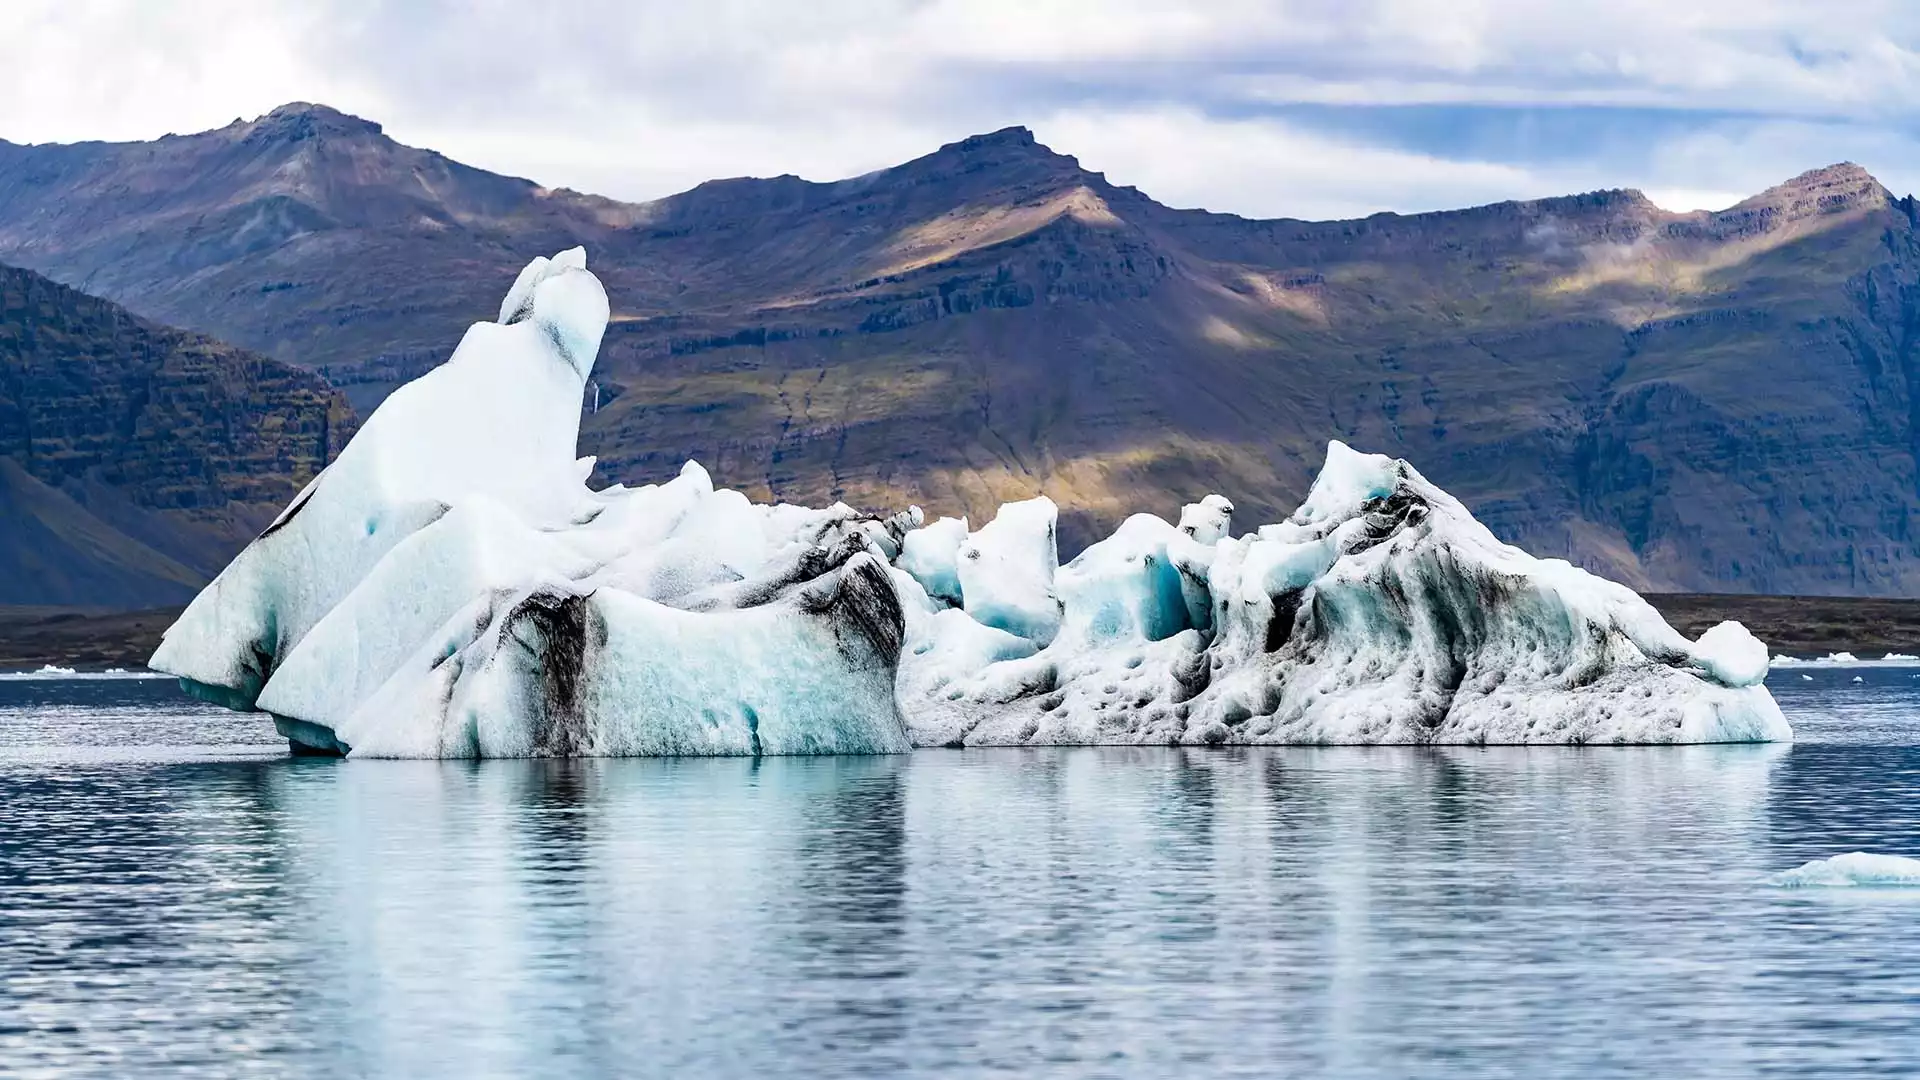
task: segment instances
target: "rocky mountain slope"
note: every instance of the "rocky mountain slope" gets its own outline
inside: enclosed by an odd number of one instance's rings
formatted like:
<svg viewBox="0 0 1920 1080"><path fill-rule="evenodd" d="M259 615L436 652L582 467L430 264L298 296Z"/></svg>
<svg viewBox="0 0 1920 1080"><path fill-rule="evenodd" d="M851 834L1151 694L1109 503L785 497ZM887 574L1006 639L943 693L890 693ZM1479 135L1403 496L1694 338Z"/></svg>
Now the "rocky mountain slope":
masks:
<svg viewBox="0 0 1920 1080"><path fill-rule="evenodd" d="M134 607L180 602L192 596L350 437L355 421L345 398L313 373L194 334L146 322L114 304L74 291L28 271L0 266L0 603Z"/></svg>
<svg viewBox="0 0 1920 1080"><path fill-rule="evenodd" d="M625 204L485 173L389 140L376 125L317 106L296 105L215 131L136 144L0 145L0 256L172 321L323 371L363 407L444 355L532 255L584 242L616 305L581 443L609 480L659 480L690 454L753 496L988 514L999 501L1045 491L1067 507L1062 539L1069 547L1138 508L1167 514L1209 489L1234 499L1242 524L1269 519L1298 502L1328 437L1412 459L1505 538L1648 588L1920 596L1920 357L1920 211L1850 164L1805 174L1720 213L1669 214L1630 190L1348 222L1261 221L1164 207L1011 129L965 140L898 167L832 184L789 178L719 180L650 204Z"/></svg>

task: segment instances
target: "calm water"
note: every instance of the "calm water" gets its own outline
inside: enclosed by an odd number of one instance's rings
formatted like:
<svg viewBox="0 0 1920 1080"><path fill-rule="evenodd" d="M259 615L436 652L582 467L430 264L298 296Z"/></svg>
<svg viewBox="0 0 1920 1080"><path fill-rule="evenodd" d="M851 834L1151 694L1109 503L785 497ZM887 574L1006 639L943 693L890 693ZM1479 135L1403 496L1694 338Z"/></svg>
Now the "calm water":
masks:
<svg viewBox="0 0 1920 1080"><path fill-rule="evenodd" d="M1769 873L1854 848L1920 855L1920 678L1885 670L1774 679L1802 741L1790 747L1543 750L1195 750L931 751L896 759L414 763L289 760L264 723L186 703L164 682L0 682L0 1075L543 1076L1910 1076L1920 1070L1920 890L1774 890Z"/></svg>

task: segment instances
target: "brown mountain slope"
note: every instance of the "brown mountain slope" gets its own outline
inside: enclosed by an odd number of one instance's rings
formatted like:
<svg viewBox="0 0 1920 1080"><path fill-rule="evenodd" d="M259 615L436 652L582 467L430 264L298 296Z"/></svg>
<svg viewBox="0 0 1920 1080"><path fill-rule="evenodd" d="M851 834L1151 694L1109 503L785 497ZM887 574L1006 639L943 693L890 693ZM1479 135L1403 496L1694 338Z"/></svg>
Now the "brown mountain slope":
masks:
<svg viewBox="0 0 1920 1080"><path fill-rule="evenodd" d="M28 271L0 266L0 604L96 605L123 608L178 602L191 597L350 437L354 422L345 398L314 374L212 340L140 320L115 305L64 287Z"/></svg>
<svg viewBox="0 0 1920 1080"><path fill-rule="evenodd" d="M610 479L657 479L691 454L754 495L988 513L997 500L1045 491L1066 505L1068 544L1138 508L1167 513L1208 489L1233 497L1244 521L1272 519L1302 495L1327 437L1406 456L1465 499L1504 537L1648 587L1920 595L1915 444L1920 437L1920 259L1913 208L1852 165L1806 174L1722 213L1667 214L1630 190L1351 222L1260 221L1163 207L1010 129L966 140L899 167L828 185L787 178L716 181L652 204L624 205L483 173L385 139L376 126L315 106L290 106L253 122L148 144L0 147L0 253L139 308L323 370L364 403L445 354L468 321L487 316L515 269L533 254L585 242L616 306L582 443Z"/></svg>

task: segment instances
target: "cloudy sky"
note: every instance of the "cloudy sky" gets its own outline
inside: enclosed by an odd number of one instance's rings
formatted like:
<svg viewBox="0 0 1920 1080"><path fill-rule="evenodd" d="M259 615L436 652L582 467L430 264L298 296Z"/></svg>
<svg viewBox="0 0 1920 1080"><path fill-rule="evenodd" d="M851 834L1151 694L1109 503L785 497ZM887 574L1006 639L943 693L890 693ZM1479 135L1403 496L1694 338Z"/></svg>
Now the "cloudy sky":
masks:
<svg viewBox="0 0 1920 1080"><path fill-rule="evenodd" d="M320 101L381 122L393 136L492 170L633 200L661 196L716 176L795 174L831 180L906 160L967 134L1023 123L1054 148L1168 203L1264 216L1345 217L1634 185L1674 210L1722 206L1803 170L1840 160L1860 161L1897 192L1920 190L1920 2L1861 0L1845 5L1744 0L1191 0L1186 4L1044 0L551 0L5 0L7 32L0 35L0 137L21 142L148 138L215 127L292 100Z"/></svg>

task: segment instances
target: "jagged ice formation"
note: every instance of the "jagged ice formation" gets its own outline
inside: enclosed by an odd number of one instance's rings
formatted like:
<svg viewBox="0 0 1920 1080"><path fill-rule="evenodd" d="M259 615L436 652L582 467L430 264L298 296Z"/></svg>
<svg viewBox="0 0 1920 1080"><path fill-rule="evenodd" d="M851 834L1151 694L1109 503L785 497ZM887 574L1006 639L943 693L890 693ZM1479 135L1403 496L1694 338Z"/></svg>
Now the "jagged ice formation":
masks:
<svg viewBox="0 0 1920 1080"><path fill-rule="evenodd" d="M1630 589L1503 544L1407 463L1333 444L1307 500L1287 521L1232 538L1232 504L1216 494L1183 509L1178 526L1142 513L1061 567L1054 505L1044 497L1008 505L977 531L961 520L753 504L691 463L664 485L588 490L592 459L575 459L581 396L609 316L606 296L578 248L529 264L503 302L498 322L474 324L448 362L392 394L340 456L186 609L151 661L208 700L270 713L297 749L382 757L899 752L915 745L1134 743L1667 743L1786 740L1791 731L1764 686L1767 650L1734 622L1687 641Z"/></svg>

